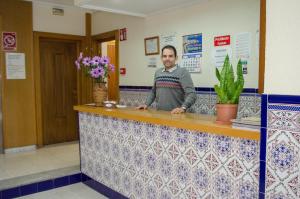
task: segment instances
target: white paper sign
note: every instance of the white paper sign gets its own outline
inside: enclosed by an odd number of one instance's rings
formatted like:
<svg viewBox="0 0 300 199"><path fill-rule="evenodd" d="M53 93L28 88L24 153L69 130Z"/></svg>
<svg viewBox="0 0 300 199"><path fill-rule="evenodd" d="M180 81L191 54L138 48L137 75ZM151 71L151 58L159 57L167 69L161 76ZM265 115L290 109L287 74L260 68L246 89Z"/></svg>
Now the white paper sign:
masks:
<svg viewBox="0 0 300 199"><path fill-rule="evenodd" d="M150 57L148 60L148 67L157 67L157 58L155 57Z"/></svg>
<svg viewBox="0 0 300 199"><path fill-rule="evenodd" d="M240 33L236 35L236 41L235 45L236 51L236 57L239 58L249 58L250 56L250 50L251 38L251 34L250 32L246 32L244 33Z"/></svg>
<svg viewBox="0 0 300 199"><path fill-rule="evenodd" d="M214 47L213 51L212 53L215 67L222 67L225 59L227 55L228 55L231 60L232 54L232 50L230 46L220 46L218 47Z"/></svg>
<svg viewBox="0 0 300 199"><path fill-rule="evenodd" d="M160 47L162 48L167 45L171 45L175 47L177 49L178 49L177 46L178 48L177 43L177 36L176 38L177 33L171 33L167 34L164 34L160 36Z"/></svg>
<svg viewBox="0 0 300 199"><path fill-rule="evenodd" d="M6 61L6 78L9 79L26 79L25 62L25 54L23 53L5 53Z"/></svg>

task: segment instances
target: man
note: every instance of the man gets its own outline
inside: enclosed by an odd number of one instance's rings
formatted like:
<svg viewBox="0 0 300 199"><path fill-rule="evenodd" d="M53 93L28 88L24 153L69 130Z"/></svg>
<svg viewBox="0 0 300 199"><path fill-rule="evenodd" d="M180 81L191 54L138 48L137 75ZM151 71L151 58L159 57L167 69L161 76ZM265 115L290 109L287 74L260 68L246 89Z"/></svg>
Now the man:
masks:
<svg viewBox="0 0 300 199"><path fill-rule="evenodd" d="M196 94L191 77L189 73L185 68L181 68L176 64L177 58L177 52L174 46L168 45L162 48L162 57L161 57L164 67L159 69L155 72L154 83L150 94L147 99L146 104L140 106L136 108L141 109L146 109L152 104L154 100L156 101L158 110L163 110L170 111L175 114L183 113L195 103L196 99Z"/></svg>

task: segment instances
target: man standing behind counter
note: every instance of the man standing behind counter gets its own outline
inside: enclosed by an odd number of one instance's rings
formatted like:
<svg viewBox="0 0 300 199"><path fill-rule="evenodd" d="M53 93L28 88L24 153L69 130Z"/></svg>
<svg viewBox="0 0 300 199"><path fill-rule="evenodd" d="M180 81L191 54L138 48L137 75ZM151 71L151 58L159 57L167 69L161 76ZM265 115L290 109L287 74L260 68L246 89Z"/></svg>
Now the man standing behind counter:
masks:
<svg viewBox="0 0 300 199"><path fill-rule="evenodd" d="M168 45L162 48L162 56L161 58L165 68L158 69L155 73L154 80L154 84L145 104L136 108L141 109L147 109L155 100L157 104L157 109L160 110L171 111L171 113L176 114L183 113L195 103L196 99L196 94L191 77L189 73L185 68L181 68L176 64L177 58L177 52L174 46Z"/></svg>

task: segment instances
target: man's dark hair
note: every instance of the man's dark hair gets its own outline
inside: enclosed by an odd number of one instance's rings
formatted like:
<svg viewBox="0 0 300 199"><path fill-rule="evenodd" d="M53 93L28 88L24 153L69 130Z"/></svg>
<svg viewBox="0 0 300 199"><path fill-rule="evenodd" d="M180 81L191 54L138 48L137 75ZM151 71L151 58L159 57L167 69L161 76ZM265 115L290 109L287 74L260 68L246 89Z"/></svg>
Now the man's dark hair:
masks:
<svg viewBox="0 0 300 199"><path fill-rule="evenodd" d="M167 45L163 47L161 53L161 57L163 55L163 51L166 49L174 50L173 51L176 58L177 56L177 51L175 47L171 45Z"/></svg>

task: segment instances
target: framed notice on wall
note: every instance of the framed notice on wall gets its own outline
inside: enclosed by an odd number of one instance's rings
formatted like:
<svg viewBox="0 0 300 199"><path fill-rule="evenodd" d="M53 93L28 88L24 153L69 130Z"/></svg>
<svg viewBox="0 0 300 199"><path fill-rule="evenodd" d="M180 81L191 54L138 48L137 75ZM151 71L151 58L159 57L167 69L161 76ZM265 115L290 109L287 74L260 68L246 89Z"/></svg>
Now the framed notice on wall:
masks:
<svg viewBox="0 0 300 199"><path fill-rule="evenodd" d="M159 37L157 36L153 37L146 38L144 39L145 51L145 55L155 55L159 54Z"/></svg>

